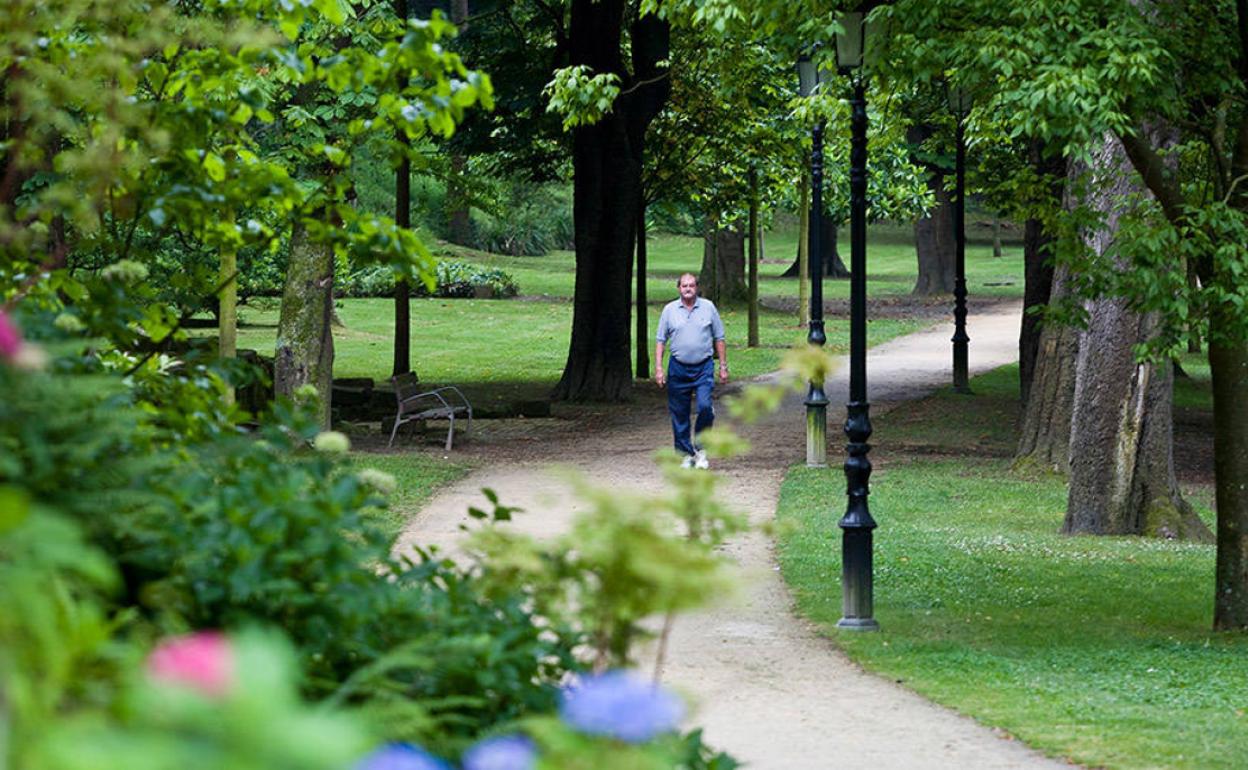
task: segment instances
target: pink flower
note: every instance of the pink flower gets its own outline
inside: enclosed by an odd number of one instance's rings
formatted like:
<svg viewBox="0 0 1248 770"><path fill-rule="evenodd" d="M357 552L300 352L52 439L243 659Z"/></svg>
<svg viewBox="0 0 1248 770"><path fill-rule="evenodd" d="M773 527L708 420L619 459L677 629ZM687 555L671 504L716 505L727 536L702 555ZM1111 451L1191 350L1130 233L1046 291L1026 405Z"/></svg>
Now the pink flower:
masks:
<svg viewBox="0 0 1248 770"><path fill-rule="evenodd" d="M233 682L233 657L229 642L224 635L217 632L200 632L193 634L168 639L161 642L148 658L147 673L153 681L185 685L213 697L221 697L227 693Z"/></svg>
<svg viewBox="0 0 1248 770"><path fill-rule="evenodd" d="M4 311L0 308L0 357L9 361L13 361L22 349L24 344L19 330Z"/></svg>

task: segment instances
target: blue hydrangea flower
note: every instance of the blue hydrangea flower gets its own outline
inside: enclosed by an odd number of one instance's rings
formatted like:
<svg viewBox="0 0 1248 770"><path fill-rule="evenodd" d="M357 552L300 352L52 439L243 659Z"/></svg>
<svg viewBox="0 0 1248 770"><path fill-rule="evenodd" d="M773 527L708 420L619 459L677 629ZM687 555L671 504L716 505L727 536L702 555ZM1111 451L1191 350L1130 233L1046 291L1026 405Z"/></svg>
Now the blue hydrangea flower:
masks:
<svg viewBox="0 0 1248 770"><path fill-rule="evenodd" d="M467 750L463 757L463 770L532 770L535 766L537 757L536 750L531 740L523 736L514 735L483 740Z"/></svg>
<svg viewBox="0 0 1248 770"><path fill-rule="evenodd" d="M565 723L586 734L608 736L630 743L643 743L661 733L675 729L684 715L684 706L677 696L627 671L614 671L586 679L577 687L565 690L561 697L559 712Z"/></svg>
<svg viewBox="0 0 1248 770"><path fill-rule="evenodd" d="M414 745L403 743L390 743L376 750L357 764L354 770L452 770L448 764Z"/></svg>

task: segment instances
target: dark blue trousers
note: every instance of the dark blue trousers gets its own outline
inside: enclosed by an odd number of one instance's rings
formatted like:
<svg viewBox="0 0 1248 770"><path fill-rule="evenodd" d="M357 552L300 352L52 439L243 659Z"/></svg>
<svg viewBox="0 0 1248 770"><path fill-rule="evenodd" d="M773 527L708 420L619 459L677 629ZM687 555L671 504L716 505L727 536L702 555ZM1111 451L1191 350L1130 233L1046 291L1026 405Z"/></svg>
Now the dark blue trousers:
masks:
<svg viewBox="0 0 1248 770"><path fill-rule="evenodd" d="M691 396L696 397L697 418L695 434L713 426L714 414L711 397L713 388L714 360L713 356L698 364L683 364L671 356L667 371L667 389L669 410L671 417L675 450L691 456L695 450L690 438Z"/></svg>

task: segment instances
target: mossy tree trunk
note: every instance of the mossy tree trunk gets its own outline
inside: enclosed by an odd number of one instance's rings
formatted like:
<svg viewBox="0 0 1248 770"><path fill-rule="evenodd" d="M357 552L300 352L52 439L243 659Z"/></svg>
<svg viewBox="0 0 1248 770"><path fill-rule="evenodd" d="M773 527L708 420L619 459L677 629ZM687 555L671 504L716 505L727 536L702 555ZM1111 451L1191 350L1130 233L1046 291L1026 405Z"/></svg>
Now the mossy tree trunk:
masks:
<svg viewBox="0 0 1248 770"><path fill-rule="evenodd" d="M1062 532L1074 534L1138 534L1212 542L1212 535L1179 494L1173 463L1172 416L1172 370L1169 363L1136 362L1134 349L1154 335L1157 325L1155 317L1133 312L1121 298L1104 298L1087 301L1088 325L1079 344L1070 448L1069 496ZM1118 142L1110 135L1092 152L1093 197L1085 202L1104 214L1104 227L1085 236L1091 249L1104 255L1117 233L1120 201L1140 192L1138 180Z"/></svg>
<svg viewBox="0 0 1248 770"><path fill-rule="evenodd" d="M219 326L219 356L223 359L234 359L237 354L237 303L238 299L237 264L237 253L232 245L226 245L222 250L220 261L220 282L218 322ZM225 397L228 403L234 403L234 387L228 387Z"/></svg>
<svg viewBox="0 0 1248 770"><path fill-rule="evenodd" d="M331 324L333 300L334 261L332 247L311 242L303 225L297 224L292 232L290 254L278 326L274 370L274 385L277 396L293 397L297 388L310 383L317 391L319 404L318 415L322 428L329 429L334 354Z"/></svg>

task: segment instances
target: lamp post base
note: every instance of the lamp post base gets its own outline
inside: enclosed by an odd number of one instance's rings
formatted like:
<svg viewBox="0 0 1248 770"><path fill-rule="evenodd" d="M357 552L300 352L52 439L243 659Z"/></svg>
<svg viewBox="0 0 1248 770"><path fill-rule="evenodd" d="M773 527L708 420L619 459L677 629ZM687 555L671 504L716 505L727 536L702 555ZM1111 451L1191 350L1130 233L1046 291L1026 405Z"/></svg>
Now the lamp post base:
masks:
<svg viewBox="0 0 1248 770"><path fill-rule="evenodd" d="M872 618L842 618L837 623L837 628L848 631L865 632L879 631L880 627L877 621Z"/></svg>
<svg viewBox="0 0 1248 770"><path fill-rule="evenodd" d="M822 468L827 467L827 453L826 442L827 420L826 416L828 400L824 392L822 383L811 382L805 403L807 420L806 435L807 439L806 454L806 466L812 468Z"/></svg>

